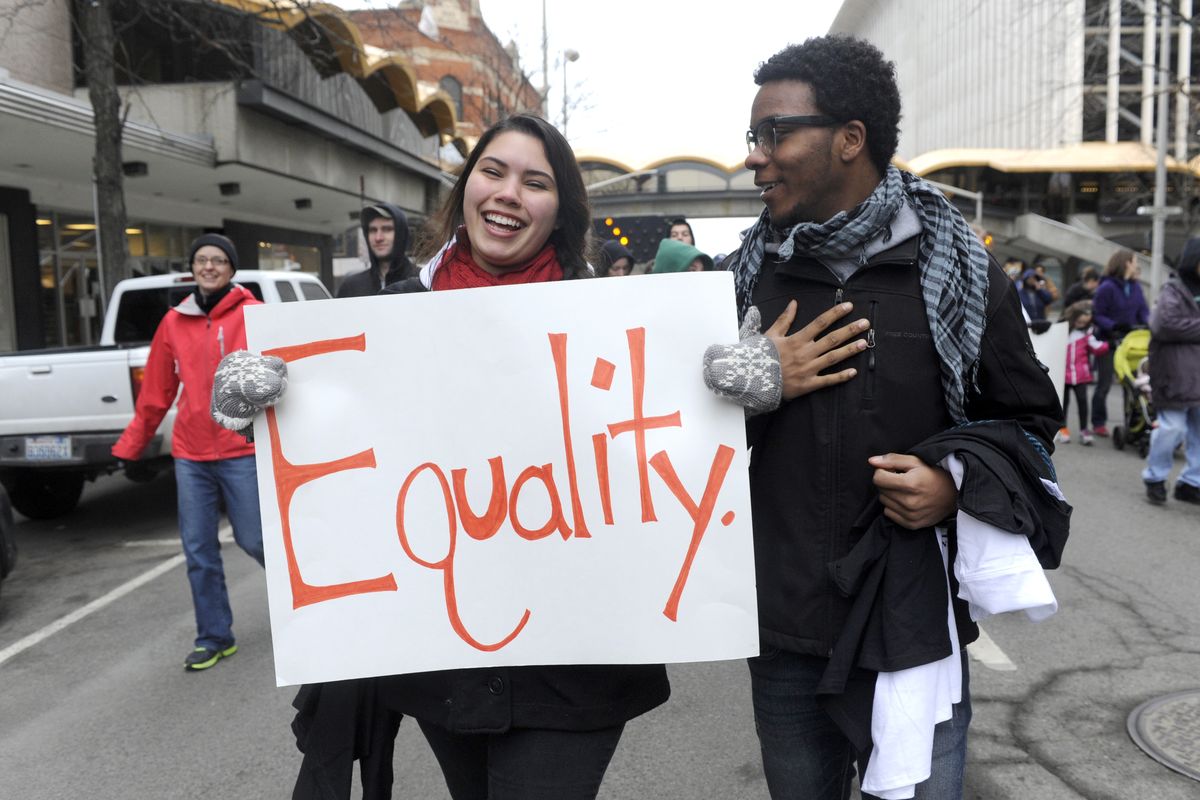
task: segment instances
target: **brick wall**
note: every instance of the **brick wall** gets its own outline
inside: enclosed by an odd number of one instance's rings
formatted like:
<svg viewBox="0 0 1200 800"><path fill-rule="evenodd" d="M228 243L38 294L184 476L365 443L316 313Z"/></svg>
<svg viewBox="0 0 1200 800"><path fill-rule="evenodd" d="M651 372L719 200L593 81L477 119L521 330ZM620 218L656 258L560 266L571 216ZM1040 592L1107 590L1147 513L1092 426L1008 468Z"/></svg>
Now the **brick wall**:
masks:
<svg viewBox="0 0 1200 800"><path fill-rule="evenodd" d="M462 86L462 114L459 120L459 134L466 137L477 137L489 126L507 114L522 111L541 112L541 94L522 74L519 66L480 18L477 3L470 0L442 0L432 3L440 31L437 41L426 36L417 29L421 8L407 6L389 9L353 11L349 13L367 43L387 50L402 52L410 61L424 90L436 89L444 77L454 77Z"/></svg>

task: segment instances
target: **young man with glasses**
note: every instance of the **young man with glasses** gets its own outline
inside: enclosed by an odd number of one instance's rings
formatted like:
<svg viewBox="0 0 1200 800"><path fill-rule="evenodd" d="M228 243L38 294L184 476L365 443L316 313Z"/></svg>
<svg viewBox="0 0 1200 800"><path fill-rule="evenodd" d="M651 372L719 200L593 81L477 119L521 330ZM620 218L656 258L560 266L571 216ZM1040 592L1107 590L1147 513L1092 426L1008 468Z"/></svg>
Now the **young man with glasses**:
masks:
<svg viewBox="0 0 1200 800"><path fill-rule="evenodd" d="M249 291L231 281L239 263L234 244L224 236L208 233L191 243L189 259L196 289L162 318L153 338L132 421L112 449L113 456L130 462L141 458L166 413L179 395L171 442L178 496L178 516L197 628L194 646L183 661L186 671L202 671L237 652L218 536L220 504L224 503L237 545L262 566L264 562L254 448L242 435L218 426L210 415L214 378L219 362L228 353L247 349L243 308L259 303Z"/></svg>
<svg viewBox="0 0 1200 800"><path fill-rule="evenodd" d="M979 635L962 601L954 598L954 625L948 625L949 592L943 540L955 556L954 521L960 500L954 477L940 466L909 454L921 444L980 420L1019 421L1018 445L1048 454L1062 415L1057 392L1033 353L1014 288L960 215L935 188L890 164L897 146L900 100L892 64L869 42L831 35L788 47L767 60L754 75L760 88L750 111L747 163L766 209L722 267L733 272L744 333L741 345L711 348L705 359L708 385L747 407L761 654L750 660L754 708L767 781L772 798L848 798L854 768L882 751L872 747L871 711L877 676L904 666L936 660L960 676L960 692L944 705L948 718L930 730L932 761L926 778L906 782L918 798L961 798L970 700L962 647ZM933 632L930 652L874 661L869 636L851 640L860 587L834 584L876 530L934 552L922 572L888 571L879 589L889 614L892 587L903 583L902 595L931 595L933 611L909 620ZM747 390L746 374L767 376L754 390ZM776 323L757 337L759 315ZM851 707L865 701L866 728Z"/></svg>

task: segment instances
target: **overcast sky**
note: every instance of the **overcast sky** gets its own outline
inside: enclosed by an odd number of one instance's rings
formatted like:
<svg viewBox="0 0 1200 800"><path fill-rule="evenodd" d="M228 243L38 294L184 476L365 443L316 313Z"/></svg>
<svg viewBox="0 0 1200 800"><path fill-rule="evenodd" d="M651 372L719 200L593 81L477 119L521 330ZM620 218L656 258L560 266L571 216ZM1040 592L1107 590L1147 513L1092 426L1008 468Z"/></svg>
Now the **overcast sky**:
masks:
<svg viewBox="0 0 1200 800"><path fill-rule="evenodd" d="M610 0L588 4L572 0L546 0L550 71L549 119L562 128L563 50L576 50L580 57L567 65L568 107L567 134L578 156L602 156L639 168L662 158L686 155L699 156L729 167L741 164L746 154L744 136L755 91L752 74L760 63L786 45L828 32L842 0L755 0L723 4L691 3L679 0ZM542 0L479 0L484 20L502 43L515 40L520 50L523 68L538 88L542 83ZM738 245L738 236L754 219L692 219L699 248L710 254L727 253ZM385 8L395 4L395 0L333 0L344 8Z"/></svg>
<svg viewBox="0 0 1200 800"><path fill-rule="evenodd" d="M638 168L664 156L699 155L729 166L745 158L744 135L755 90L752 75L757 65L785 45L827 32L842 0L753 0L743 3L692 3L675 0L612 0L582 3L575 0L546 0L550 72L549 117L562 128L563 50L577 50L580 59L567 65L568 99L579 106L568 112L568 136L578 155L602 155ZM517 41L524 69L538 87L542 82L542 0L479 0L484 20L502 42ZM388 7L386 0L356 0L338 3L344 7Z"/></svg>
<svg viewBox="0 0 1200 800"><path fill-rule="evenodd" d="M577 50L580 59L567 65L568 99L578 98L581 106L568 112L568 136L579 155L607 155L637 168L661 157L684 154L703 156L730 166L745 157L744 135L755 91L752 75L757 65L785 45L827 32L842 0L752 0L746 3L691 3L674 0L611 0L593 3L547 0L551 89L549 114L562 127L562 51ZM541 83L541 0L480 0L485 21L502 42L515 39L521 51L524 69Z"/></svg>

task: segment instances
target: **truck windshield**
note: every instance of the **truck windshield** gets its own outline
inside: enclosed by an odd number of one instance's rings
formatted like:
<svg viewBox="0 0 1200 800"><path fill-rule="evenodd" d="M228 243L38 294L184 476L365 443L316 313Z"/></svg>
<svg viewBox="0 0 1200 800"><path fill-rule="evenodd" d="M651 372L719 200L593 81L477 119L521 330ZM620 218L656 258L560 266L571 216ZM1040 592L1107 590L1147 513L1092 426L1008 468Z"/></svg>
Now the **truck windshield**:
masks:
<svg viewBox="0 0 1200 800"><path fill-rule="evenodd" d="M137 344L151 341L160 322L170 308L182 301L194 288L189 285L150 288L127 291L122 294L117 312L114 340L117 344ZM261 300L263 289L255 282L238 282Z"/></svg>

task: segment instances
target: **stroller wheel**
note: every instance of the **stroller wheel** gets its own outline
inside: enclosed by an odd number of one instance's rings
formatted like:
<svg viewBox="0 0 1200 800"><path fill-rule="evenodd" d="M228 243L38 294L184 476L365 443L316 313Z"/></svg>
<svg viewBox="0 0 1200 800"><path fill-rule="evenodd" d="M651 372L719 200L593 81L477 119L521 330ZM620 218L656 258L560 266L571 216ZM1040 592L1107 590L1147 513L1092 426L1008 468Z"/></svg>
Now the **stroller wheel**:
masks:
<svg viewBox="0 0 1200 800"><path fill-rule="evenodd" d="M1143 459L1147 457L1149 452L1149 440L1143 440L1139 445L1138 452L1139 450L1139 454Z"/></svg>
<svg viewBox="0 0 1200 800"><path fill-rule="evenodd" d="M1124 450L1125 444L1126 444L1125 431L1123 427L1118 425L1113 428L1112 433L1112 440L1114 447L1118 450Z"/></svg>

